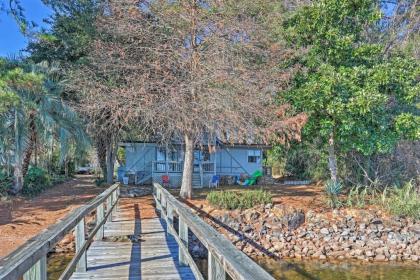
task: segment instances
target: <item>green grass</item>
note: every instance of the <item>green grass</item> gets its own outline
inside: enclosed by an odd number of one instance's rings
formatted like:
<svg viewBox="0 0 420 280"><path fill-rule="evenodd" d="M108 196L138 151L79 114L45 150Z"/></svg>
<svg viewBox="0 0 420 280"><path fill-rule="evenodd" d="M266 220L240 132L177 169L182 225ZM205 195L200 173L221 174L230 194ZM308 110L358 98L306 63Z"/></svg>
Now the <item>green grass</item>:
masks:
<svg viewBox="0 0 420 280"><path fill-rule="evenodd" d="M212 191L208 194L206 198L210 205L214 206L218 208L227 209L231 210L234 209L246 209L251 208L258 205L272 203L272 195L268 191L262 190L245 190L243 191Z"/></svg>
<svg viewBox="0 0 420 280"><path fill-rule="evenodd" d="M416 219L420 219L420 196L417 192L413 183L409 182L402 187L395 187L391 189L385 189L382 194L380 198L380 202L384 208L385 208L391 213L395 215L402 216L406 216L411 217Z"/></svg>

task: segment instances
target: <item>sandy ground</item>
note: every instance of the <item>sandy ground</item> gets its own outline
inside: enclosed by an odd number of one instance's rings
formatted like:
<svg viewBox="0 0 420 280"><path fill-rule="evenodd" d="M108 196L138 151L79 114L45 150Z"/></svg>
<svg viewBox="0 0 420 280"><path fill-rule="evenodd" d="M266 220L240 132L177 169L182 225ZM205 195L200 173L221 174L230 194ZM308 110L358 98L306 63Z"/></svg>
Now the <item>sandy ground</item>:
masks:
<svg viewBox="0 0 420 280"><path fill-rule="evenodd" d="M0 257L6 256L21 245L30 238L34 236L47 227L55 223L69 212L90 200L100 193L105 190L105 187L95 187L93 176L77 176L76 178L47 190L38 196L32 199L21 197L16 197L9 200L0 202Z"/></svg>
<svg viewBox="0 0 420 280"><path fill-rule="evenodd" d="M299 209L308 210L310 209L316 212L330 211L325 206L325 199L323 193L323 189L322 185L312 184L310 185L279 185L263 186L262 188L269 191L273 196L273 203L285 205ZM205 188L203 189L194 189L192 200L185 201L189 204L209 212L214 213L224 211L219 211L210 206L206 200L206 196L210 190ZM216 190L232 190L237 191L249 189L260 189L261 186L250 187L234 186L222 186ZM177 195L177 193L173 190L173 194Z"/></svg>

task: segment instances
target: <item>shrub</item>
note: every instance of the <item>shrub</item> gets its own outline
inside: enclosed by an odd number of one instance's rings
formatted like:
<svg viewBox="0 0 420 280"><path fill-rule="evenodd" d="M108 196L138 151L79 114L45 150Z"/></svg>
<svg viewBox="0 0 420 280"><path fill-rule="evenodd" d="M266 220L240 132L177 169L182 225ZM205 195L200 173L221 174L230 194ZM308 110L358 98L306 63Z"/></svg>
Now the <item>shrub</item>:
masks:
<svg viewBox="0 0 420 280"><path fill-rule="evenodd" d="M383 192L381 196L380 201L383 207L390 211L392 214L400 216L406 216L418 219L420 218L420 195L416 191L414 184L412 182L408 182L402 187L395 187L391 189L386 188Z"/></svg>
<svg viewBox="0 0 420 280"><path fill-rule="evenodd" d="M237 192L233 191L211 191L207 196L207 201L212 205L219 208L232 210L233 209L244 209L251 208L257 205L263 204L267 204L272 202L272 197L270 193L266 191L262 190L249 190L247 191L241 191Z"/></svg>
<svg viewBox="0 0 420 280"><path fill-rule="evenodd" d="M375 188L367 186L357 186L352 188L351 188L347 196L346 205L349 207L363 208L367 204L372 204L376 203L376 199L377 191Z"/></svg>
<svg viewBox="0 0 420 280"><path fill-rule="evenodd" d="M47 172L43 169L38 167L30 167L24 179L24 183L22 191L22 194L29 196L33 196L38 194L40 193L47 188L51 186L51 179Z"/></svg>
<svg viewBox="0 0 420 280"><path fill-rule="evenodd" d="M328 183L325 186L325 190L327 197L327 201L328 205L332 208L335 208L341 206L341 202L340 202L338 197L341 193L343 188L341 183L337 182L330 181L326 182Z"/></svg>
<svg viewBox="0 0 420 280"><path fill-rule="evenodd" d="M7 174L6 174L0 170L0 197L2 196L6 196L8 191L11 189L13 183L13 179L11 176L7 176Z"/></svg>

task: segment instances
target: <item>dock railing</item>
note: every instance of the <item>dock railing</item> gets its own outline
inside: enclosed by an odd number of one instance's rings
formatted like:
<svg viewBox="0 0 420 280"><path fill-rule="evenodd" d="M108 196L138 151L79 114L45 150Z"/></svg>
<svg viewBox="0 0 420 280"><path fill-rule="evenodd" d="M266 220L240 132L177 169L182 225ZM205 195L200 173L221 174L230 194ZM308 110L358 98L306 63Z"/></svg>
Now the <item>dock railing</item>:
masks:
<svg viewBox="0 0 420 280"><path fill-rule="evenodd" d="M197 279L203 280L204 278L188 250L188 230L191 230L193 233L208 250L208 280L225 280L227 274L234 280L273 280L274 278L242 252L235 247L231 242L209 225L193 212L190 208L179 201L165 189L160 185L154 182L153 187L153 193L157 209L161 214L161 218L166 221L167 229L168 234L172 234L179 246L179 261L181 265L189 266ZM178 233L174 227L174 216L178 216Z"/></svg>
<svg viewBox="0 0 420 280"><path fill-rule="evenodd" d="M74 229L76 251L75 255L66 268L59 279L69 279L74 271L85 272L87 268L86 257L86 251L90 243L94 240L101 240L104 236L104 223L112 219L112 213L115 209L119 198L119 184L114 184L87 204L74 210L59 222L53 225L29 240L12 253L0 260L0 280L13 280L23 278L25 280L47 280L47 255L63 237L69 233ZM96 209L96 225L86 239L85 224L85 217Z"/></svg>

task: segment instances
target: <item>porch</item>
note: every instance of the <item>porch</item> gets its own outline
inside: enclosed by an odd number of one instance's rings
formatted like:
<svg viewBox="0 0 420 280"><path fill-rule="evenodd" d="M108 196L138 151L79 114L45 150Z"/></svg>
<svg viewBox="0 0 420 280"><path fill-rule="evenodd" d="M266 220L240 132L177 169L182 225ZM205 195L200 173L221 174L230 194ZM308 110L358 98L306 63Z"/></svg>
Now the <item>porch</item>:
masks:
<svg viewBox="0 0 420 280"><path fill-rule="evenodd" d="M151 177L153 183L158 183L163 184L162 180L165 175L169 177L169 185L176 187L181 186L184 161L165 161L161 160L159 161L152 161L152 170ZM192 183L193 187L203 187L208 185L213 175L216 175L216 162L193 162L193 174Z"/></svg>

